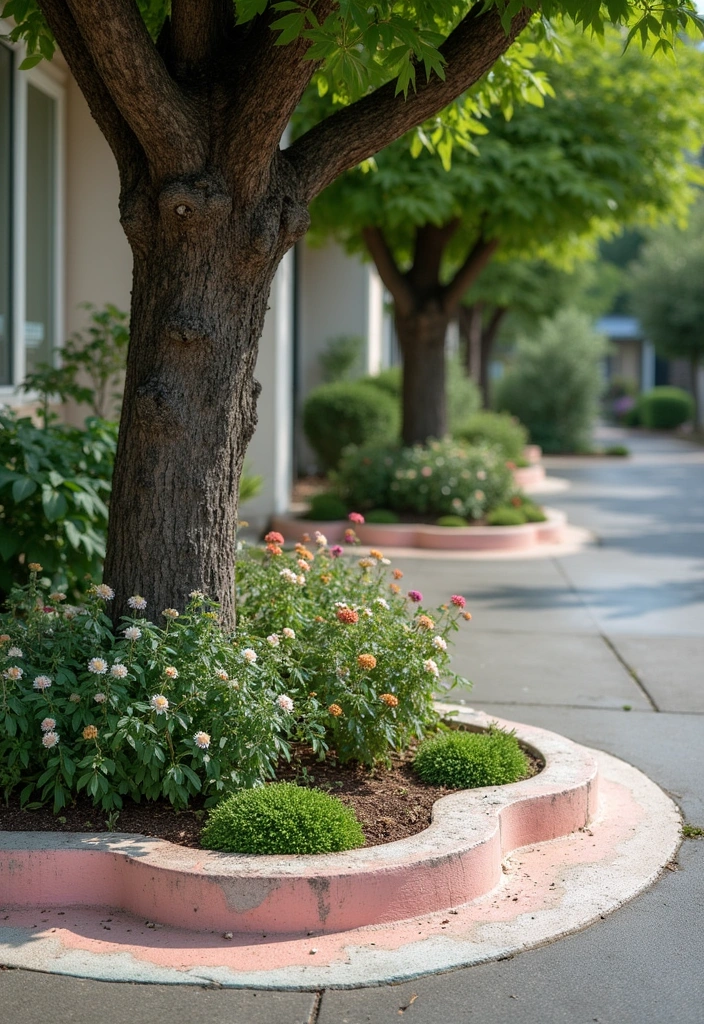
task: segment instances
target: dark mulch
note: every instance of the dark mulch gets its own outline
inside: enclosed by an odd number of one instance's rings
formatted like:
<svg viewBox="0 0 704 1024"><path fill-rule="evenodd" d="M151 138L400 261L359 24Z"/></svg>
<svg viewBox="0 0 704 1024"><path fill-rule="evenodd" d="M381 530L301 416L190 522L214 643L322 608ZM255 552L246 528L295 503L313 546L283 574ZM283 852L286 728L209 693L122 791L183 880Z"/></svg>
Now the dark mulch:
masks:
<svg viewBox="0 0 704 1024"><path fill-rule="evenodd" d="M339 765L331 754L322 762L317 760L309 749L295 749L293 761L278 772L278 779L318 787L339 798L354 809L362 825L368 847L409 837L429 827L433 802L452 791L445 788L424 785L412 771L413 747L402 754L392 754L391 767L370 769L357 764ZM0 806L0 830L17 831L108 832L135 833L167 840L184 846L200 848L199 836L207 812L199 807L176 813L167 801L142 804L127 803L111 829L107 826L106 813L94 807L89 800L81 799L56 817L48 807L22 811L17 800L10 799L9 806ZM543 763L529 753L530 777L542 770Z"/></svg>

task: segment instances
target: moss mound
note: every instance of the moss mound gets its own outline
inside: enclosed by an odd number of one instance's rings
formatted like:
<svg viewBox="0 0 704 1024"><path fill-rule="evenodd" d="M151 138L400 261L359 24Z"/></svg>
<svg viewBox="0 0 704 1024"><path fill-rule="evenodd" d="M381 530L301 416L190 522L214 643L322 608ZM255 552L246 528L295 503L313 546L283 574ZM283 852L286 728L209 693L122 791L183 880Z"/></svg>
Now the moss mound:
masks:
<svg viewBox="0 0 704 1024"><path fill-rule="evenodd" d="M241 791L224 800L212 810L201 835L201 843L205 848L234 853L267 854L312 854L338 852L363 846L365 838L355 814L338 799L315 789L299 787L291 783L274 783L266 786Z"/></svg>
<svg viewBox="0 0 704 1024"><path fill-rule="evenodd" d="M529 763L514 734L493 727L486 733L476 733L464 731L449 731L422 743L414 759L414 769L423 781L432 785L461 789L513 783L527 775Z"/></svg>

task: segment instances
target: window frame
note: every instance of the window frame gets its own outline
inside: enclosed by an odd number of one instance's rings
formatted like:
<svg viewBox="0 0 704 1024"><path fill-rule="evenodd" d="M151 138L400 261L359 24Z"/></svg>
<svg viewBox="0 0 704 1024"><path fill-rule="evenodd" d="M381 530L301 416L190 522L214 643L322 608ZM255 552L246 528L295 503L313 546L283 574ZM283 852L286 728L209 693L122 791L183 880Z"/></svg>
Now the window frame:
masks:
<svg viewBox="0 0 704 1024"><path fill-rule="evenodd" d="M13 51L12 172L11 265L11 367L12 383L0 386L0 403L10 406L30 404L39 397L31 393L20 393L18 388L24 378L26 370L25 331L26 309L26 213L27 100L29 84L54 100L56 117L54 137L53 254L53 284L52 309L55 332L52 360L58 365L58 349L63 344L65 327L65 259L64 255L66 186L65 169L66 73L54 62L23 71L18 68L25 56L24 46L5 42L6 46ZM9 25L0 19L0 34L9 31Z"/></svg>

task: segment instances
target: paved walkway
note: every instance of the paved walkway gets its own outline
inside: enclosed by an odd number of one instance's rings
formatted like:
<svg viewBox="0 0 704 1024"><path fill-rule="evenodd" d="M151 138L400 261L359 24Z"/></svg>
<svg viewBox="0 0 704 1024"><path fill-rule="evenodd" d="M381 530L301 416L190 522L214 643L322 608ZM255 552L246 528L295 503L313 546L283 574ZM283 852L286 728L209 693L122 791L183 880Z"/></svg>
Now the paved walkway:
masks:
<svg viewBox="0 0 704 1024"><path fill-rule="evenodd" d="M559 731L582 743L609 751L643 769L677 800L691 824L704 825L704 451L683 441L633 436L631 460L560 460L550 470L571 481L572 489L549 499L576 523L595 532L598 543L581 553L560 559L461 562L409 560L402 566L430 603L464 592L474 616L471 628L461 633L457 669L475 681L472 693L453 693L452 698L494 713ZM704 840L687 840L674 867L649 892L586 931L512 958L398 986L318 993L272 993L109 984L16 971L0 971L0 1004L13 1024L43 1022L185 1024L385 1024L403 1019L411 1024L592 1024L700 1024L704 1019Z"/></svg>

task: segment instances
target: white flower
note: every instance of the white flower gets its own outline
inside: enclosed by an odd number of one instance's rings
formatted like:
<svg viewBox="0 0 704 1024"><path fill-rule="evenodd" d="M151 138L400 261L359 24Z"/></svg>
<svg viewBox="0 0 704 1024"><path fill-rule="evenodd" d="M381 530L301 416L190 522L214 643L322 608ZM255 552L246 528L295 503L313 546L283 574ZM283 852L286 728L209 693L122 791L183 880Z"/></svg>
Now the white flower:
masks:
<svg viewBox="0 0 704 1024"><path fill-rule="evenodd" d="M438 635L433 638L432 643L435 648L443 652L447 650L447 644L444 638Z"/></svg>
<svg viewBox="0 0 704 1024"><path fill-rule="evenodd" d="M294 630L288 627L284 627L282 631L282 635L287 639L295 639L295 634Z"/></svg>
<svg viewBox="0 0 704 1024"><path fill-rule="evenodd" d="M485 470L481 469L477 471L477 479L481 481L485 480L487 475Z"/></svg>
<svg viewBox="0 0 704 1024"><path fill-rule="evenodd" d="M379 561L384 565L390 565L392 561L388 558L384 557Z"/></svg>
<svg viewBox="0 0 704 1024"><path fill-rule="evenodd" d="M295 573L286 567L285 569L281 570L279 574L281 578L287 582L291 583L295 583L297 578Z"/></svg>
<svg viewBox="0 0 704 1024"><path fill-rule="evenodd" d="M8 649L7 654L8 657L17 658L23 658L23 652L19 647L13 646Z"/></svg>
<svg viewBox="0 0 704 1024"><path fill-rule="evenodd" d="M102 599L108 601L113 599L115 595L112 588L105 584L101 584L93 588L93 592Z"/></svg>
<svg viewBox="0 0 704 1024"><path fill-rule="evenodd" d="M228 681L229 677L226 670L220 668L216 670L215 674L218 679L224 682Z"/></svg>
<svg viewBox="0 0 704 1024"><path fill-rule="evenodd" d="M366 607L363 610L363 614L368 617L373 617L373 613L371 609Z"/></svg>
<svg viewBox="0 0 704 1024"><path fill-rule="evenodd" d="M242 651L242 657L247 663L252 664L257 661L257 655L255 651L251 648L247 648Z"/></svg>
<svg viewBox="0 0 704 1024"><path fill-rule="evenodd" d="M168 710L169 703L166 697L160 694L152 696L149 703L158 715L164 713Z"/></svg>
<svg viewBox="0 0 704 1024"><path fill-rule="evenodd" d="M210 744L210 735L203 731L198 731L193 738L195 743L200 749L207 750Z"/></svg>
<svg viewBox="0 0 704 1024"><path fill-rule="evenodd" d="M88 669L91 673L101 675L106 673L108 668L107 662L103 659L99 657L93 657L88 663Z"/></svg>
<svg viewBox="0 0 704 1024"><path fill-rule="evenodd" d="M317 545L321 548L327 546L328 542L326 536L319 531L315 531L315 541Z"/></svg>
<svg viewBox="0 0 704 1024"><path fill-rule="evenodd" d="M387 601L383 598L377 597L374 602L374 603L379 605L388 611L390 607Z"/></svg>
<svg viewBox="0 0 704 1024"><path fill-rule="evenodd" d="M50 717L46 717L48 718L44 718L40 725L42 732L51 732L55 730L56 726L56 720Z"/></svg>
<svg viewBox="0 0 704 1024"><path fill-rule="evenodd" d="M277 697L275 703L283 710L290 713L293 709L294 705L292 699L288 695L282 694Z"/></svg>
<svg viewBox="0 0 704 1024"><path fill-rule="evenodd" d="M126 627L123 631L125 638L131 641L135 641L139 639L142 635L142 631L137 627L131 626L133 627Z"/></svg>
<svg viewBox="0 0 704 1024"><path fill-rule="evenodd" d="M481 490L476 490L474 493L474 498L478 501L482 501L485 497L485 493Z"/></svg>
<svg viewBox="0 0 704 1024"><path fill-rule="evenodd" d="M115 663L111 668L110 672L111 676L115 678L122 679L126 677L128 673L127 666L121 663Z"/></svg>
<svg viewBox="0 0 704 1024"><path fill-rule="evenodd" d="M205 597L204 593L198 590L195 590L189 593L189 597L194 600L202 601Z"/></svg>
<svg viewBox="0 0 704 1024"><path fill-rule="evenodd" d="M228 684L230 688L235 690L239 690L240 686L238 680L234 679L228 682Z"/></svg>
<svg viewBox="0 0 704 1024"><path fill-rule="evenodd" d="M304 572L308 572L310 569L310 565L305 559L301 558L297 560L298 567Z"/></svg>
<svg viewBox="0 0 704 1024"><path fill-rule="evenodd" d="M130 608L141 611L146 609L147 605L146 599L139 595L133 595L128 599L127 603Z"/></svg>
<svg viewBox="0 0 704 1024"><path fill-rule="evenodd" d="M3 674L5 678L15 681L19 681L22 677L24 673L22 669L16 666L12 666L5 670Z"/></svg>
<svg viewBox="0 0 704 1024"><path fill-rule="evenodd" d="M50 749L56 746L59 742L59 736L54 730L45 732L42 738L42 743L45 748Z"/></svg>
<svg viewBox="0 0 704 1024"><path fill-rule="evenodd" d="M179 617L179 613L176 609L172 608L166 608L162 613L163 616L169 620L174 620Z"/></svg>
<svg viewBox="0 0 704 1024"><path fill-rule="evenodd" d="M77 617L78 611L79 610L72 606L66 606L63 610L64 618L70 621Z"/></svg>
<svg viewBox="0 0 704 1024"><path fill-rule="evenodd" d="M106 693L99 692L94 695L94 701L99 704L104 703L107 699Z"/></svg>
<svg viewBox="0 0 704 1024"><path fill-rule="evenodd" d="M278 647L280 642L280 637L276 634L272 634L266 637L268 643L273 647Z"/></svg>
<svg viewBox="0 0 704 1024"><path fill-rule="evenodd" d="M167 666L164 670L165 675L170 679L174 679L178 678L179 674L177 669L173 666Z"/></svg>
<svg viewBox="0 0 704 1024"><path fill-rule="evenodd" d="M304 586L306 583L306 579L304 575L299 575L296 579L296 583L300 586Z"/></svg>
<svg viewBox="0 0 704 1024"><path fill-rule="evenodd" d="M69 698L68 698L70 702L76 703L80 703L81 698L79 694L74 692L70 694Z"/></svg>
<svg viewBox="0 0 704 1024"><path fill-rule="evenodd" d="M423 662L423 667L425 671L436 677L440 676L439 675L438 667L435 661L431 657Z"/></svg>

